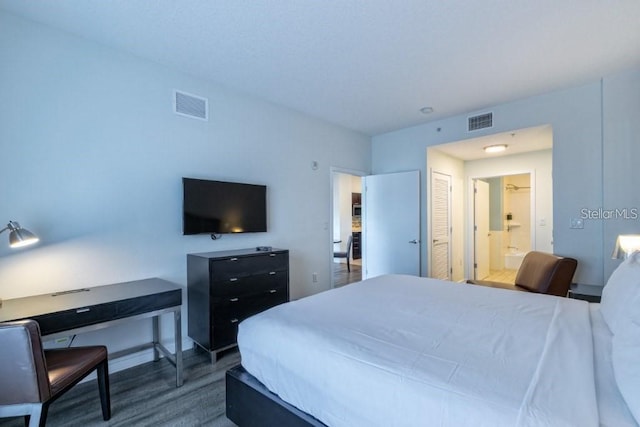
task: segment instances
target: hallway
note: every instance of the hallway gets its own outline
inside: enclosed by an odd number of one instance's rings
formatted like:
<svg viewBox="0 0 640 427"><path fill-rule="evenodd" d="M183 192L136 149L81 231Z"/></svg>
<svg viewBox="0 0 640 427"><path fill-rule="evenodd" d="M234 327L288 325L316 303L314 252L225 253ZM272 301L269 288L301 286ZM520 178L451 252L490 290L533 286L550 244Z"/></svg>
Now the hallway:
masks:
<svg viewBox="0 0 640 427"><path fill-rule="evenodd" d="M350 283L356 282L362 280L362 268L360 260L351 260L351 270L352 271L348 272L346 263L333 262L333 280L335 288L343 286Z"/></svg>

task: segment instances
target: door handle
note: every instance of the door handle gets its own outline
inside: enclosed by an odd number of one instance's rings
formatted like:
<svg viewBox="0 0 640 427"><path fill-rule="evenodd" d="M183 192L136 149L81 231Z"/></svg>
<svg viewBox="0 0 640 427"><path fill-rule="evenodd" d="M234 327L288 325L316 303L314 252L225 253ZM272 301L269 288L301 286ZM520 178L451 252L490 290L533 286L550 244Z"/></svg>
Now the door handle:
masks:
<svg viewBox="0 0 640 427"><path fill-rule="evenodd" d="M409 241L409 243L416 244L417 244L420 242L416 239L412 239L414 240Z"/></svg>

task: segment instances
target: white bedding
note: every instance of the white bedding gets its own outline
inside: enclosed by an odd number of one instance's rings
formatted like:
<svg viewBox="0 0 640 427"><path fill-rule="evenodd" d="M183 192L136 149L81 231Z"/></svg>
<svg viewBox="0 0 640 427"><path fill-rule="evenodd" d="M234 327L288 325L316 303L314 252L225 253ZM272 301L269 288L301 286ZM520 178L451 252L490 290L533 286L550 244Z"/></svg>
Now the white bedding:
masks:
<svg viewBox="0 0 640 427"><path fill-rule="evenodd" d="M594 347L595 377L598 405L600 420L600 425L604 427L639 427L628 408L616 384L614 374L612 363L612 334L604 320L600 311L600 304L590 304L591 319Z"/></svg>
<svg viewBox="0 0 640 427"><path fill-rule="evenodd" d="M583 301L406 276L391 275L371 279L276 307L246 320L239 326L238 343L244 368L283 399L330 426L598 426L598 415L593 369L593 347L588 304Z"/></svg>

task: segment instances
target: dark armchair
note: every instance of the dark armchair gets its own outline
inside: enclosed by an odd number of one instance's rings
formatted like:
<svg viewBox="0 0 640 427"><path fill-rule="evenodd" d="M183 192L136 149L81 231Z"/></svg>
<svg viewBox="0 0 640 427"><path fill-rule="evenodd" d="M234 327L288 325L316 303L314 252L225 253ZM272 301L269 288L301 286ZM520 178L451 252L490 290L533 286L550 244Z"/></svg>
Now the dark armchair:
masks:
<svg viewBox="0 0 640 427"><path fill-rule="evenodd" d="M56 399L92 372L97 369L97 372L103 417L105 421L111 419L107 353L106 346L77 347L60 349L43 350L38 323L32 320L11 322L0 323L0 376L2 383L0 390L0 417L24 416L30 427L45 425L49 405Z"/></svg>
<svg viewBox="0 0 640 427"><path fill-rule="evenodd" d="M514 284L477 280L467 280L468 283L486 286L540 293L566 297L577 266L577 260L568 257L564 257L542 252L532 251L526 254L519 269L518 270Z"/></svg>

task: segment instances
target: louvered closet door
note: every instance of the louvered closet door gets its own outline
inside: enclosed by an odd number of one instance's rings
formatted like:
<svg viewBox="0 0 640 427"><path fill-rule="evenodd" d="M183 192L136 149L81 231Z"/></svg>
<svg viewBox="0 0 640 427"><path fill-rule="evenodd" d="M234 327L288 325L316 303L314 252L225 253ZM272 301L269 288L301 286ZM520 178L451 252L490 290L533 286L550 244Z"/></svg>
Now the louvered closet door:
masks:
<svg viewBox="0 0 640 427"><path fill-rule="evenodd" d="M432 172L431 179L431 194L432 198L431 205L431 277L444 280L451 280L451 257L450 250L451 222L450 218L451 202L451 176L437 172Z"/></svg>

